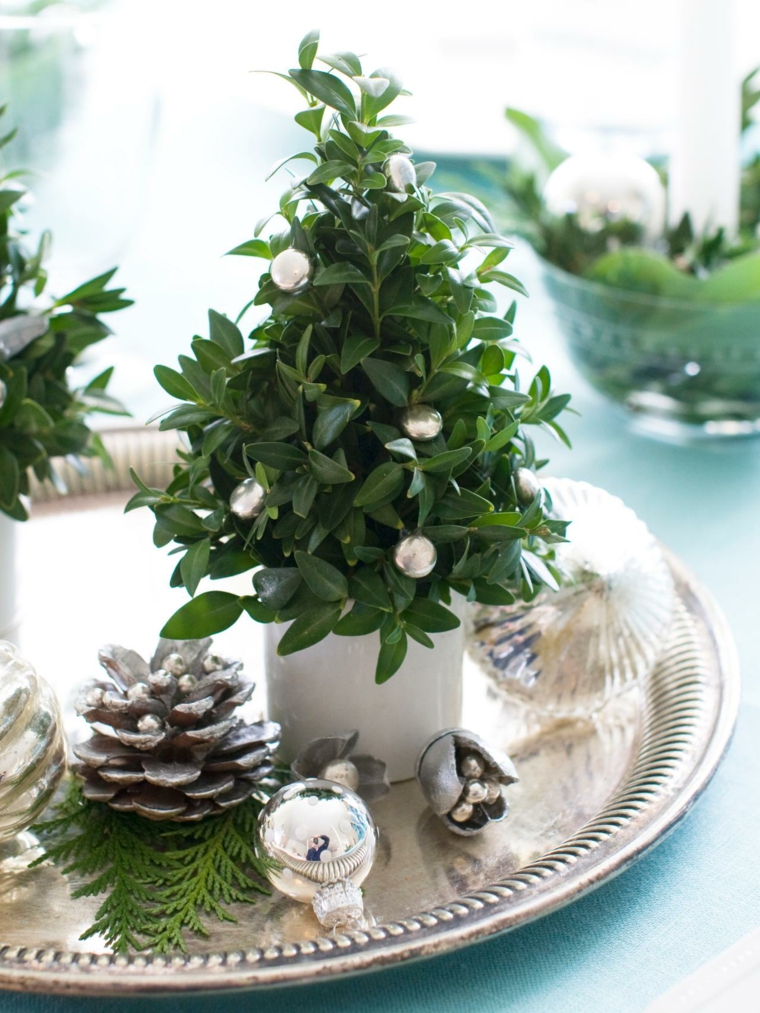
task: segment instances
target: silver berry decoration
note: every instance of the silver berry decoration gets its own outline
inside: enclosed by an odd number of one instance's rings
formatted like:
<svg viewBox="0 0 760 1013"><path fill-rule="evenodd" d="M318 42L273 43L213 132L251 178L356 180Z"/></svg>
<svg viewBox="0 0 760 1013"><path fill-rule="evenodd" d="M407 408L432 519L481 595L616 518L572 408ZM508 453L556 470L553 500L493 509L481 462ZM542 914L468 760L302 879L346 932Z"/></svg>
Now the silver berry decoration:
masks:
<svg viewBox="0 0 760 1013"><path fill-rule="evenodd" d="M514 476L515 488L518 500L524 506L530 505L541 490L541 486L536 475L531 469L524 467L520 467L515 471Z"/></svg>
<svg viewBox="0 0 760 1013"><path fill-rule="evenodd" d="M358 789L360 781L359 771L354 763L348 759L337 759L327 763L321 774L324 779L338 783L355 791Z"/></svg>
<svg viewBox="0 0 760 1013"><path fill-rule="evenodd" d="M242 481L233 491L230 497L230 508L233 514L242 520L252 520L260 515L264 507L266 491L256 478L249 478Z"/></svg>
<svg viewBox="0 0 760 1013"><path fill-rule="evenodd" d="M179 677L183 675L187 672L187 665L181 654L175 652L166 656L162 662L162 669L174 677Z"/></svg>
<svg viewBox="0 0 760 1013"><path fill-rule="evenodd" d="M273 283L282 291L291 294L296 294L304 290L308 285L312 270L312 263L309 257L302 252L293 248L289 248L279 253L272 261L270 271Z"/></svg>
<svg viewBox="0 0 760 1013"><path fill-rule="evenodd" d="M354 752L359 738L358 730L350 730L319 737L309 741L301 749L291 766L292 775L301 781L314 777L339 783L356 792L369 804L384 797L390 789L385 762L368 754L358 754Z"/></svg>
<svg viewBox="0 0 760 1013"><path fill-rule="evenodd" d="M432 440L440 434L443 424L443 419L439 412L431 406L423 404L415 404L405 409L400 418L400 425L402 430L407 437L418 442L427 442Z"/></svg>
<svg viewBox="0 0 760 1013"><path fill-rule="evenodd" d="M406 576L415 579L420 579L429 575L433 570L437 561L437 552L433 543L425 536L418 532L399 540L393 551L393 562L397 569Z"/></svg>
<svg viewBox="0 0 760 1013"><path fill-rule="evenodd" d="M483 774L484 768L483 761L474 753L464 754L460 761L460 771L463 776L470 778L479 778Z"/></svg>
<svg viewBox="0 0 760 1013"><path fill-rule="evenodd" d="M7 394L7 387L4 381L0 379L0 409L2 408L5 402Z"/></svg>
<svg viewBox="0 0 760 1013"><path fill-rule="evenodd" d="M384 165L384 172L388 180L388 188L392 191L398 193L407 192L416 185L416 175L413 162L404 154L396 153L388 158Z"/></svg>
<svg viewBox="0 0 760 1013"><path fill-rule="evenodd" d="M187 673L180 676L177 683L177 687L180 693L189 693L198 685L198 680L193 674Z"/></svg>
<svg viewBox="0 0 760 1013"><path fill-rule="evenodd" d="M206 656L203 662L203 668L204 672L209 673L222 670L225 666L225 662L219 655L210 654Z"/></svg>

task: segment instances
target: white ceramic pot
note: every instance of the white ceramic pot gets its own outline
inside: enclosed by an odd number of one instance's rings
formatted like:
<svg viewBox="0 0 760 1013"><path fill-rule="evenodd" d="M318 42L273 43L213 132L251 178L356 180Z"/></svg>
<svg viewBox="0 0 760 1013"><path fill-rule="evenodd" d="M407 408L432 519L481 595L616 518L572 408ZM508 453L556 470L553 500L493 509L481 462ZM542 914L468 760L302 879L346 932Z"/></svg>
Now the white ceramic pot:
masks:
<svg viewBox="0 0 760 1013"><path fill-rule="evenodd" d="M0 640L6 640L16 644L18 635L18 622L16 594L17 590L16 571L16 530L19 522L12 520L4 513L0 511Z"/></svg>
<svg viewBox="0 0 760 1013"><path fill-rule="evenodd" d="M269 624L266 628L266 673L269 717L282 725L281 756L289 764L305 743L319 736L351 729L359 730L358 752L373 755L386 761L391 782L413 778L419 750L434 733L461 723L464 627L431 636L436 646L430 650L409 639L406 659L396 674L384 684L376 685L374 676L379 648L378 633L355 638L331 635L311 648L280 658L275 650L289 624ZM465 605L463 597L455 594L452 609L462 619Z"/></svg>

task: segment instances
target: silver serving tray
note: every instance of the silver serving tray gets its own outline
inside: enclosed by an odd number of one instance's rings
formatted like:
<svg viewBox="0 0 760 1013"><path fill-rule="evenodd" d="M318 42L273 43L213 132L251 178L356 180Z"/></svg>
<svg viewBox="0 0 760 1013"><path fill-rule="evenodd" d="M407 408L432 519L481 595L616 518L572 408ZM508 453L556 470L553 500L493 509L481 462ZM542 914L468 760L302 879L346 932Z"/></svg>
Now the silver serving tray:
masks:
<svg viewBox="0 0 760 1013"><path fill-rule="evenodd" d="M190 954L114 956L94 940L81 943L78 936L91 922L98 900L70 901L68 881L53 867L0 873L0 988L79 994L120 994L203 991L294 983L377 968L450 950L516 927L571 902L623 870L661 840L683 819L711 778L730 740L738 707L739 677L733 642L724 619L714 602L677 560L669 556L680 603L670 644L646 686L644 705L634 696L620 698L596 723L531 727L525 714L500 692L472 657L465 662L465 725L512 753L522 780L510 790L511 816L473 839L454 836L427 810L415 781L398 784L374 810L382 834L378 857L364 888L371 922L365 929L329 937L321 935L310 910L278 895L236 909L239 923L214 927L211 938L192 942Z"/></svg>

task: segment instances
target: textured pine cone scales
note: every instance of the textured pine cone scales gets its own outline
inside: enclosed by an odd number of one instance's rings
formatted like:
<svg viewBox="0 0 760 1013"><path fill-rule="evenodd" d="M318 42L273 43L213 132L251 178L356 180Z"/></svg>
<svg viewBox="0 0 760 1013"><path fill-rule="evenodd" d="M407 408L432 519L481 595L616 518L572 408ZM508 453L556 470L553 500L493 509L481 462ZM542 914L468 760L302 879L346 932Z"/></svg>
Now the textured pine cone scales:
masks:
<svg viewBox="0 0 760 1013"><path fill-rule="evenodd" d="M209 653L211 639L187 641L160 640L150 665L136 652L110 644L99 651L99 660L111 680L94 680L85 686L75 708L95 728L96 734L72 750L81 763L76 769L84 779L83 794L92 801L105 802L117 811L134 812L153 820L195 821L238 805L259 790L274 789L272 756L279 743L280 726L271 722L248 724L235 716L235 710L249 699L255 685L240 674L241 662L223 659Z"/></svg>

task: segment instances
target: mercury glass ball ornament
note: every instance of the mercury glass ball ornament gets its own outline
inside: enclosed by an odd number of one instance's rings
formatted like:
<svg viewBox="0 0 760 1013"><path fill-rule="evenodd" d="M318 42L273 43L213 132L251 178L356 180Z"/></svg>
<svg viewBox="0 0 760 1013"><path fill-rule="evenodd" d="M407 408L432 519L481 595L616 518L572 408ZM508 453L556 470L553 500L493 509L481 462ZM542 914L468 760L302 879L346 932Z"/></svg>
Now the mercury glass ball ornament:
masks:
<svg viewBox="0 0 760 1013"><path fill-rule="evenodd" d="M388 158L384 165L384 172L388 180L388 187L392 192L403 193L407 192L416 185L416 174L413 162L405 154L395 153Z"/></svg>
<svg viewBox="0 0 760 1013"><path fill-rule="evenodd" d="M552 517L570 521L566 543L555 545L555 563L563 577L559 591L543 589L532 603L482 609L475 621L471 649L480 656L492 678L504 690L533 709L560 719L586 719L627 688L637 689L665 647L674 615L675 593L672 574L660 546L637 515L614 496L585 482L548 478L542 484L552 499Z"/></svg>
<svg viewBox="0 0 760 1013"><path fill-rule="evenodd" d="M437 552L433 543L425 536L418 532L401 539L393 549L393 561L395 566L403 575L416 579L424 578L432 572L437 562Z"/></svg>
<svg viewBox="0 0 760 1013"><path fill-rule="evenodd" d="M601 154L568 156L550 175L545 185L543 195L545 206L550 213L557 216L575 214L582 229L592 232L598 231L610 222L622 220L633 222L642 228L645 241L653 242L662 236L665 225L665 191L657 171L647 162L638 156Z"/></svg>
<svg viewBox="0 0 760 1013"><path fill-rule="evenodd" d="M291 294L296 294L304 290L308 285L312 270L312 263L309 257L302 252L293 248L284 250L274 257L270 267L270 272L273 282L281 291Z"/></svg>
<svg viewBox="0 0 760 1013"><path fill-rule="evenodd" d="M0 409L2 408L5 402L7 394L7 386L4 381L0 379Z"/></svg>
<svg viewBox="0 0 760 1013"><path fill-rule="evenodd" d="M244 480L237 485L230 496L230 508L232 513L242 520L252 520L259 516L264 508L266 491L257 479L251 477Z"/></svg>
<svg viewBox="0 0 760 1013"><path fill-rule="evenodd" d="M10 840L35 822L51 799L65 771L66 765L66 750L60 708L53 690L10 643L0 640L0 845Z"/></svg>
<svg viewBox="0 0 760 1013"><path fill-rule="evenodd" d="M377 830L368 808L357 794L344 786L328 780L312 778L287 785L274 794L260 813L258 822L261 844L267 856L276 864L266 872L270 882L283 894L301 903L311 904L320 922L329 928L355 921L361 917L363 908L360 886L370 872L377 848Z"/></svg>
<svg viewBox="0 0 760 1013"><path fill-rule="evenodd" d="M439 412L431 406L423 404L414 404L403 410L400 419L400 426L405 435L412 440L419 442L427 442L436 438L441 432L443 425L443 419Z"/></svg>
<svg viewBox="0 0 760 1013"><path fill-rule="evenodd" d="M526 467L519 467L514 474L514 481L517 498L522 505L526 506L530 505L541 490L541 485L535 473L530 469Z"/></svg>

